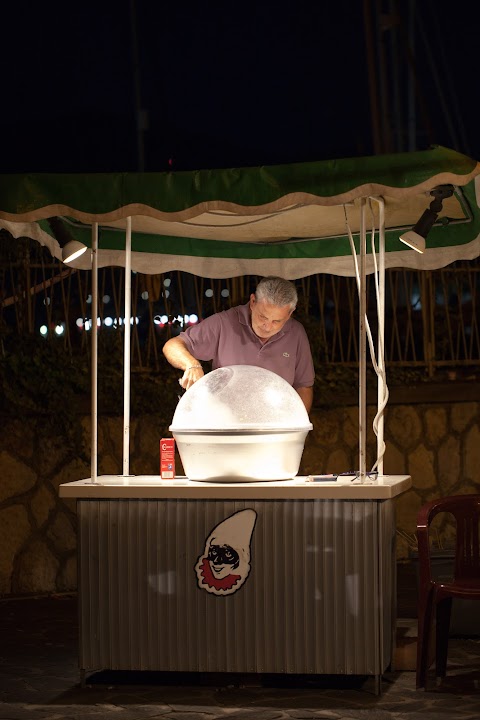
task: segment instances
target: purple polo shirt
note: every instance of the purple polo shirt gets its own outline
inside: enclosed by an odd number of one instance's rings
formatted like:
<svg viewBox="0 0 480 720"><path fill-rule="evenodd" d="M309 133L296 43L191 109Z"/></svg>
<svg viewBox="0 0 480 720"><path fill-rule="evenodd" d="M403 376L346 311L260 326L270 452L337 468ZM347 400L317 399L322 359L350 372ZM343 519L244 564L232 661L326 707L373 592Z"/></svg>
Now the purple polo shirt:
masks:
<svg viewBox="0 0 480 720"><path fill-rule="evenodd" d="M315 374L308 337L302 324L290 317L281 330L263 344L253 331L250 322L249 303L210 316L180 333L179 337L184 341L190 353L199 360L212 362L212 369L233 365L249 365L262 367L278 374L295 388L313 386Z"/></svg>

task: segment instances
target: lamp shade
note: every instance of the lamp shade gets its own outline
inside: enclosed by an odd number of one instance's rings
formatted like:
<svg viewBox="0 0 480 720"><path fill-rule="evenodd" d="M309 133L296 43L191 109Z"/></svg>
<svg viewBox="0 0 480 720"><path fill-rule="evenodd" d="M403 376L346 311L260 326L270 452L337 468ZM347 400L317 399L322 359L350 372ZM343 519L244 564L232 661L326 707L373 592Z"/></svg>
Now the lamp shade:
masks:
<svg viewBox="0 0 480 720"><path fill-rule="evenodd" d="M410 247L414 250L421 254L425 253L426 245L426 238L413 230L413 229L407 232L406 232L399 237L402 242Z"/></svg>
<svg viewBox="0 0 480 720"><path fill-rule="evenodd" d="M70 240L62 249L62 260L65 264L71 262L77 258L81 255L87 250L87 246L79 241L75 240Z"/></svg>

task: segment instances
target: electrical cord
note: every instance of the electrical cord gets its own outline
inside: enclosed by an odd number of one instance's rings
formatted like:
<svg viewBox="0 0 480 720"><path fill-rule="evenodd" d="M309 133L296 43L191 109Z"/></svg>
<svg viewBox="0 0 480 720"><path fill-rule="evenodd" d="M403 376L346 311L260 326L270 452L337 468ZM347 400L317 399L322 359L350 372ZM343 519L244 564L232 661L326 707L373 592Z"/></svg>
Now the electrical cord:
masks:
<svg viewBox="0 0 480 720"><path fill-rule="evenodd" d="M365 313L365 324L371 359L376 375L383 380L384 394L380 405L373 421L373 430L378 439L378 425L388 401L389 393L386 381L385 364L382 357L382 368L379 367L376 357L371 330L368 318ZM371 241L374 270L375 286L377 306L377 313L380 303L378 273L378 269L375 246L375 230L374 215L369 200L369 205L372 216L372 222ZM360 277L357 256L352 233L349 223L345 205L344 204L345 223L354 262L356 280L358 293L360 294ZM374 472L385 453L386 447L384 439L382 445L377 454L377 459L372 468L372 472ZM384 349L384 339L381 328L379 326L379 346Z"/></svg>

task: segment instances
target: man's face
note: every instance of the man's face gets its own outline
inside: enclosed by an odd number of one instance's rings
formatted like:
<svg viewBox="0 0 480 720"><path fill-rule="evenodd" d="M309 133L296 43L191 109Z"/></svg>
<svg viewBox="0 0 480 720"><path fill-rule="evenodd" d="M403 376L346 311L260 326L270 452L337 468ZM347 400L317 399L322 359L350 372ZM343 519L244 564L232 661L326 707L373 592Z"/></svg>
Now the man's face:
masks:
<svg viewBox="0 0 480 720"><path fill-rule="evenodd" d="M252 328L254 332L260 339L265 340L270 338L281 330L293 312L289 306L281 307L267 303L264 299L257 301L254 294L251 293L249 307L250 307Z"/></svg>

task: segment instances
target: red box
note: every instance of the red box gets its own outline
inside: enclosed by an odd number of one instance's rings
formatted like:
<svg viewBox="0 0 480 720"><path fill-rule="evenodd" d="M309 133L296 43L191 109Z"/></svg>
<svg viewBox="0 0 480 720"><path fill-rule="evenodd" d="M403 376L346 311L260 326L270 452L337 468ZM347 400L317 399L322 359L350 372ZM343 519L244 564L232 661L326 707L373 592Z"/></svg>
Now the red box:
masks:
<svg viewBox="0 0 480 720"><path fill-rule="evenodd" d="M160 441L160 474L163 479L173 479L175 476L175 440L172 438L162 438Z"/></svg>

